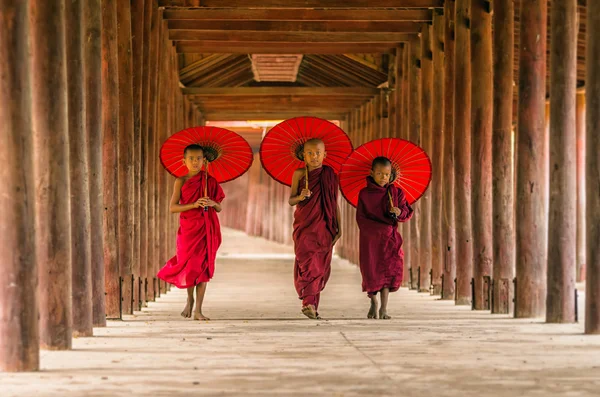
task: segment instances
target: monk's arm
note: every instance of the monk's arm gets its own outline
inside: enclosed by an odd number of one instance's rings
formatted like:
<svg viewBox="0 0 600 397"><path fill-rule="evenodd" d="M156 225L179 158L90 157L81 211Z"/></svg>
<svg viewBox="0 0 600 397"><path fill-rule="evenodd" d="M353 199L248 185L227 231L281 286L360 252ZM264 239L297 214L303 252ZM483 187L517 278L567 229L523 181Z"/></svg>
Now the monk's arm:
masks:
<svg viewBox="0 0 600 397"><path fill-rule="evenodd" d="M342 235L342 222L340 212L340 208L338 203L336 206L336 215L338 227L338 232L336 236L335 236L333 240L332 245L335 245Z"/></svg>
<svg viewBox="0 0 600 397"><path fill-rule="evenodd" d="M174 190L171 199L169 208L171 213L179 213L193 209L197 207L197 203L185 204L186 205L179 204L181 194L181 190L184 181L180 178L176 178L174 185Z"/></svg>
<svg viewBox="0 0 600 397"><path fill-rule="evenodd" d="M300 194L301 195L296 195L295 192L297 192L299 181L301 177L302 173L302 170L296 170L293 175L290 196L288 202L290 206L295 206L306 198L304 195Z"/></svg>

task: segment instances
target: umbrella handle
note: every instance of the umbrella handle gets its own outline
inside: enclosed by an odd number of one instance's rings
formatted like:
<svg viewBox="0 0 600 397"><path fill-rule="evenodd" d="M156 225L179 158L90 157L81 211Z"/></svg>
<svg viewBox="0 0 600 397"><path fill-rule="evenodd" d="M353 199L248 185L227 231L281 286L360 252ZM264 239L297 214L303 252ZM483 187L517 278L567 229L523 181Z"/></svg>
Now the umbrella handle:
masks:
<svg viewBox="0 0 600 397"><path fill-rule="evenodd" d="M208 197L208 162L205 158L205 176L204 193L204 197ZM204 211L208 211L208 207L204 207Z"/></svg>
<svg viewBox="0 0 600 397"><path fill-rule="evenodd" d="M305 169L305 189L308 190L309 188L309 180L308 167L306 164Z"/></svg>
<svg viewBox="0 0 600 397"><path fill-rule="evenodd" d="M388 194L390 206L390 210L395 207L394 206L392 196L389 190L388 189Z"/></svg>

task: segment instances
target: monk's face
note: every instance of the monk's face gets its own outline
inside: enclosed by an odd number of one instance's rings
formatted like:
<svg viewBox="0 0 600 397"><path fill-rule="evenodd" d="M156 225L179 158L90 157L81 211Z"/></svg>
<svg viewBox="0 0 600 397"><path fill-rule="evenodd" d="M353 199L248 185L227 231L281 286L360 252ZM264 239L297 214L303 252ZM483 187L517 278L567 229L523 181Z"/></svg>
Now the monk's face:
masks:
<svg viewBox="0 0 600 397"><path fill-rule="evenodd" d="M371 171L371 176L379 186L384 186L389 183L392 173L391 165L385 165L377 164Z"/></svg>
<svg viewBox="0 0 600 397"><path fill-rule="evenodd" d="M196 173L200 171L202 167L204 160L204 154L202 150L187 150L184 156L184 163L188 169L192 173Z"/></svg>
<svg viewBox="0 0 600 397"><path fill-rule="evenodd" d="M316 143L309 143L305 144L304 149L304 159L307 165L313 169L321 167L326 156L325 146L321 141Z"/></svg>

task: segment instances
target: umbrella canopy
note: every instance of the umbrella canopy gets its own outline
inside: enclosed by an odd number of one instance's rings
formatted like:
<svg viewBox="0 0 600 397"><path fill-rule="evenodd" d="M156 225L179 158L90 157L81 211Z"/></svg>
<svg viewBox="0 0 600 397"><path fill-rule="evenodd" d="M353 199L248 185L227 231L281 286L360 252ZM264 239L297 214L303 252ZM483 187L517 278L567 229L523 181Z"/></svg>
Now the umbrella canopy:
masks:
<svg viewBox="0 0 600 397"><path fill-rule="evenodd" d="M269 175L280 183L291 186L293 174L296 169L305 167L303 156L303 146L308 140L316 138L321 139L324 143L327 154L323 164L330 166L334 171L339 172L343 163L352 151L352 144L347 134L338 126L326 120L314 117L296 117L282 122L275 126L265 135L260 148L260 158L263 167Z"/></svg>
<svg viewBox="0 0 600 397"><path fill-rule="evenodd" d="M253 160L253 154L250 145L239 135L227 129L216 127L206 126L202 127L191 127L178 132L168 138L163 144L160 150L160 161L167 171L176 177L185 176L189 171L182 161L185 148L193 143L203 147L205 158L209 161L208 173L220 183L228 182L244 174L251 167Z"/></svg>
<svg viewBox="0 0 600 397"><path fill-rule="evenodd" d="M409 141L396 138L384 138L365 143L356 149L347 159L343 165L340 175L340 187L343 195L348 202L356 208L358 201L358 197L360 190L367 186L366 178L370 175L373 160L377 157L387 157L391 162L397 178L392 182L404 191L407 201L411 204L418 200L428 188L432 175L431 160L422 148Z"/></svg>

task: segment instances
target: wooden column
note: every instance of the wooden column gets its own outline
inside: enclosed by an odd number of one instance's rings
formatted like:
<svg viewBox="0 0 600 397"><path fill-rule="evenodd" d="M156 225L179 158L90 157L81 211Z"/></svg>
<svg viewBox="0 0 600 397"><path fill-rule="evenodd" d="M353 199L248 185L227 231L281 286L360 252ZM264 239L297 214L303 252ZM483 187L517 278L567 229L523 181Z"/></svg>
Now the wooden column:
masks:
<svg viewBox="0 0 600 397"><path fill-rule="evenodd" d="M547 222L545 198L546 182L544 159L546 72L546 41L538 38L546 37L547 23L547 2L543 0L530 0L520 11L519 99L518 134L517 151L518 149L516 233L517 254L516 263L516 295L515 316L521 318L542 317L545 309L546 285L545 287L547 255Z"/></svg>
<svg viewBox="0 0 600 397"><path fill-rule="evenodd" d="M34 137L34 169L36 193L36 259L39 264L38 271L39 278L38 285L40 320L40 343L42 348L57 350L71 349L72 336L72 292L70 195L67 102L67 70L66 66L64 1L40 2L31 12L30 18L31 46L32 106Z"/></svg>
<svg viewBox="0 0 600 397"><path fill-rule="evenodd" d="M399 137L403 139L409 140L409 133L410 129L408 108L410 103L409 91L410 63L410 43L403 43L402 59L401 61L403 70L402 81L401 119L400 121L401 125L399 132L400 133ZM403 281L402 286L412 288L410 276L411 275L410 238L411 221L407 222L402 225L403 248L404 256Z"/></svg>
<svg viewBox="0 0 600 397"><path fill-rule="evenodd" d="M442 194L444 178L448 178L448 172L443 168L444 150L444 35L444 17L442 9L434 13L432 42L433 62L433 100L432 107L433 111L432 128L432 150L431 155L433 174L431 187L432 245L432 282L433 286L432 293L436 295L441 295L444 256L442 232Z"/></svg>
<svg viewBox="0 0 600 397"><path fill-rule="evenodd" d="M513 295L513 284L515 260L514 194L512 127L513 110L514 30L514 0L501 0L494 3L494 60L493 71L494 75L493 144L493 254L493 282L492 313L505 314L509 313Z"/></svg>
<svg viewBox="0 0 600 397"><path fill-rule="evenodd" d="M92 286L92 315L93 327L106 327L105 287L103 229L103 172L102 149L103 141L102 118L102 66L101 31L102 13L100 0L91 0L83 3L84 37L86 44L84 48L84 65L86 122L88 162L90 209L91 278Z"/></svg>
<svg viewBox="0 0 600 397"><path fill-rule="evenodd" d="M586 228L587 242L586 304L585 332L589 334L600 334L600 197L598 193L600 189L600 2L596 0L588 0L587 5L587 27L586 38L587 42L586 65L587 74L586 79L586 104L587 108L586 115L587 119L586 132L586 214L587 224Z"/></svg>
<svg viewBox="0 0 600 397"><path fill-rule="evenodd" d="M455 65L455 26L454 22L455 14L455 2L451 0L446 0L444 4L444 55L445 59L444 68L444 119L443 123L444 133L443 138L444 144L443 167L446 172L443 184L442 194L443 208L442 220L443 246L443 281L441 298L445 300L453 300L455 296L456 260L456 252L455 207L454 203L455 197L455 166L454 133L454 87Z"/></svg>
<svg viewBox="0 0 600 397"><path fill-rule="evenodd" d="M431 157L432 151L432 146L431 131L433 115L432 103L433 87L433 63L431 47L431 26L428 24L423 24L421 34L421 144L426 153ZM419 201L419 206L421 211L420 228L420 252L419 263L420 269L419 292L429 292L430 286L430 276L432 259L431 212L431 186L424 194Z"/></svg>
<svg viewBox="0 0 600 397"><path fill-rule="evenodd" d="M472 176L473 270L473 290L474 294L473 309L478 310L486 310L490 309L489 293L492 270L493 248L493 221L492 182L492 134L493 88L492 33L492 17L488 2L484 0L471 0L471 30L470 34L472 80L471 93L472 169Z"/></svg>
<svg viewBox="0 0 600 397"><path fill-rule="evenodd" d="M170 96L170 92L168 70L168 47L165 35L166 35L165 21L160 20L159 24L160 28L159 45L161 49L159 59L159 82L158 86L159 96L158 107L157 111L158 117L158 125L157 129L159 136L157 144L158 151L168 136L168 108ZM158 164L158 185L159 189L158 194L157 224L158 260L158 268L160 268L166 263L166 239L169 238L166 231L168 214L168 198L169 190L167 184L167 172ZM165 292L165 285L161 280L157 280L159 292L158 296Z"/></svg>
<svg viewBox="0 0 600 397"><path fill-rule="evenodd" d="M577 148L576 117L577 51L577 10L577 0L564 0L566 1L553 3L551 10L551 78L550 93L551 97L550 126L550 161L552 165L550 173L550 205L548 231L548 273L547 282L546 321L552 323L567 323L574 322L576 317L575 308L576 253L577 197L575 193L577 186L577 173L576 162Z"/></svg>
<svg viewBox="0 0 600 397"><path fill-rule="evenodd" d="M455 29L456 41L455 48L454 121L456 178L455 182L456 252L456 305L470 305L472 300L471 281L473 274L473 266L471 184L471 76L470 53L470 0L457 0L455 4Z"/></svg>
<svg viewBox="0 0 600 397"><path fill-rule="evenodd" d="M135 278L134 287L134 310L140 310L141 306L140 298L142 294L140 292L141 287L140 280L143 266L141 261L142 253L141 247L142 243L141 234L142 194L141 190L142 180L142 166L143 140L142 136L143 100L142 91L143 83L143 60L145 9L145 0L131 0L131 7L132 41L132 63L133 109L134 153L133 159L134 171L134 222L133 243L134 247L133 258L133 273Z"/></svg>
<svg viewBox="0 0 600 397"><path fill-rule="evenodd" d="M421 91L420 86L421 72L420 68L421 58L420 42L419 39L412 39L410 43L409 94L409 105L408 109L409 121L409 139L414 143L421 146ZM414 213L410 223L410 264L412 271L412 282L411 289L418 289L419 278L418 273L420 266L420 254L421 212L419 202L413 204Z"/></svg>
<svg viewBox="0 0 600 397"><path fill-rule="evenodd" d="M577 152L576 156L577 180L577 213L576 242L577 246L576 251L576 262L577 282L585 281L586 255L586 203L585 166L586 168L585 158L586 144L585 146L586 127L585 129L586 117L585 93L578 93L576 99L576 118Z"/></svg>
<svg viewBox="0 0 600 397"><path fill-rule="evenodd" d="M119 107L117 31L117 15L116 2L104 1L102 5L102 113L102 130L103 134L102 155L103 166L102 170L104 211L103 216L104 267L106 300L106 317L110 319L121 319L121 308L120 275L118 249L118 207L119 203L118 188L118 154L119 119L118 115Z"/></svg>
<svg viewBox="0 0 600 397"><path fill-rule="evenodd" d="M119 87L119 116L118 153L118 189L119 201L118 212L119 224L118 228L120 273L122 280L122 314L132 314L132 306L133 292L132 287L134 244L133 236L134 210L134 136L132 70L131 41L131 10L129 2L119 1L117 7L118 23L117 27L118 35L118 65Z"/></svg>
<svg viewBox="0 0 600 397"><path fill-rule="evenodd" d="M86 95L83 72L82 19L82 2L78 0L66 2L66 34L68 38L66 52L67 57L68 117L69 143L71 231L72 294L73 300L72 308L74 336L92 336L92 292L91 261L90 216L90 206L88 160L88 139L86 130L85 99Z"/></svg>
<svg viewBox="0 0 600 397"><path fill-rule="evenodd" d="M0 254L3 259L0 267L3 275L0 284L0 372L35 371L39 370L39 352L38 307L36 290L37 282L37 268L35 250L34 207L34 183L32 170L35 157L32 137L31 102L28 41L29 29L28 10L29 2L17 0L1 0L0 5L3 15L0 25L0 53L3 60L0 64L0 109L0 135L4 138L0 150L2 160L0 192Z"/></svg>

